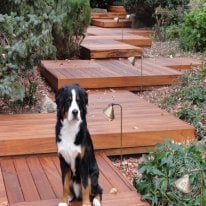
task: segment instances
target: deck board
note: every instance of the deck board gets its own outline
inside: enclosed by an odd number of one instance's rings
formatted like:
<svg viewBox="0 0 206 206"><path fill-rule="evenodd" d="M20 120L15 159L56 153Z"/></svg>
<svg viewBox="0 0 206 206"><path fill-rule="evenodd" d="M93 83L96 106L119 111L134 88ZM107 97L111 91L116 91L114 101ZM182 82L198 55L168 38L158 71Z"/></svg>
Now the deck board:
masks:
<svg viewBox="0 0 206 206"><path fill-rule="evenodd" d="M18 166L21 170L16 171L10 166L14 159L0 159L0 170L3 169L2 178L4 181L3 186L6 185L6 192L8 196L10 206L28 206L26 205L35 206L48 206L57 205L58 201L62 194L62 189L61 180L59 172L59 163L56 168L54 165L54 159L58 160L56 156L52 154L49 155L28 157L15 157L15 161L18 162ZM103 191L103 206L122 205L122 206L126 204L133 205L137 205L148 206L148 203L141 201L141 197L135 190L127 181L124 177L113 169L111 161L103 154L96 154L97 162L100 166L100 183L102 183ZM39 195L34 198L34 195L30 200L24 195L20 198L15 198L19 192L19 187L24 191L28 190L27 193L32 195L33 190L32 188L28 188L25 184L26 181L30 182L30 178L27 174L29 170L32 172L33 169L35 169L35 173L34 182L36 181L35 188ZM13 176L17 177L25 175L25 180L22 182L10 181L14 178L8 178L8 176L11 176L11 171ZM56 192L56 196L50 196L48 192L48 188L53 188ZM110 194L110 190L116 185L118 191L116 195ZM73 201L70 206L80 206L81 202ZM42 179L42 175L46 173L49 181L45 181ZM43 168L39 169L39 161L42 165ZM38 167L37 168L31 167L30 163ZM40 182L43 180L42 184L36 182L37 180Z"/></svg>
<svg viewBox="0 0 206 206"><path fill-rule="evenodd" d="M83 87L89 89L116 88L134 88L142 86L153 86L168 85L173 83L182 73L166 67L161 66L144 61L142 71L142 77L141 74L141 66L133 67L128 61L120 60L93 60L89 61L81 60L74 60L72 61L41 61L41 71L44 76L47 80L56 90L60 88L66 84L79 83Z"/></svg>
<svg viewBox="0 0 206 206"><path fill-rule="evenodd" d="M168 67L172 69L180 70L184 70L191 69L195 67L199 66L203 64L201 61L191 57L176 57L172 58L162 57L159 57L155 58L144 58L143 61L154 65L154 64L163 66L164 67ZM139 64L141 63L137 63L137 67Z"/></svg>
<svg viewBox="0 0 206 206"><path fill-rule="evenodd" d="M9 205L8 204L8 200L6 192L6 190L3 178L1 166L0 167L0 205L5 206Z"/></svg>
<svg viewBox="0 0 206 206"><path fill-rule="evenodd" d="M123 147L125 148L124 153L127 153L127 149L135 148L140 150L141 152L146 151L147 147L152 148L158 143L163 142L165 138L170 138L176 141L184 141L188 139L194 139L195 135L194 128L186 123L176 118L170 114L162 110L131 93L127 91L104 90L106 91L89 91L88 121L88 125L94 144L95 150L110 150L119 149L120 145L120 127L119 117L120 119L118 108L116 108L116 119L111 122L106 119L102 111L109 103L114 102L122 104L123 108ZM52 153L56 151L55 138L55 126L56 114L27 114L22 115L0 115L0 156L10 155L25 154Z"/></svg>
<svg viewBox="0 0 206 206"><path fill-rule="evenodd" d="M87 34L89 35L98 36L111 36L112 39L112 36L121 36L122 34L122 28L103 28L95 26L89 26L87 30ZM145 28L134 29L132 28L124 28L123 30L124 36L133 35L138 35L148 37L152 35L152 33L151 29Z"/></svg>
<svg viewBox="0 0 206 206"><path fill-rule="evenodd" d="M119 22L115 22L114 19L95 19L97 18L93 19L92 18L91 23L92 25L105 28L130 28L131 26L131 21L129 20L124 19L120 19Z"/></svg>
<svg viewBox="0 0 206 206"><path fill-rule="evenodd" d="M152 45L152 41L151 38L138 35L125 35L123 31L123 37L121 33L121 35L117 35L109 36L111 35L94 36L87 36L86 39L91 40L89 39L98 40L103 40L114 39L114 40L122 42L130 45L142 47L150 47Z"/></svg>
<svg viewBox="0 0 206 206"><path fill-rule="evenodd" d="M142 52L142 48L133 46L122 42L116 41L112 39L89 39L85 38L81 44L80 53L81 57L85 59L96 59L115 58L125 57L136 56L141 56Z"/></svg>
<svg viewBox="0 0 206 206"><path fill-rule="evenodd" d="M126 16L126 12L108 12L104 13L100 12L92 12L91 15L91 19L112 19L116 17L123 18L127 17Z"/></svg>

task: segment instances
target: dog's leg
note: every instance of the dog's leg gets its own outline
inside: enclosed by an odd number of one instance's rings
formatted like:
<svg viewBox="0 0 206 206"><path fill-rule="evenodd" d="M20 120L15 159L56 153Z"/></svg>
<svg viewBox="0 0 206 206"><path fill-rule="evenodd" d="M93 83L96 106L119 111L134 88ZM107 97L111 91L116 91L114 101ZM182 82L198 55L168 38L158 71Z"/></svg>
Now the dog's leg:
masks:
<svg viewBox="0 0 206 206"><path fill-rule="evenodd" d="M82 206L91 206L90 198L91 186L91 180L90 182L88 178L87 183L88 184L84 184L84 181L82 181Z"/></svg>
<svg viewBox="0 0 206 206"><path fill-rule="evenodd" d="M63 195L59 204L57 205L60 206L68 206L70 200L71 201L73 198L73 196L70 189L72 173L70 166L68 165L62 157L60 157L60 164L62 175L63 192Z"/></svg>

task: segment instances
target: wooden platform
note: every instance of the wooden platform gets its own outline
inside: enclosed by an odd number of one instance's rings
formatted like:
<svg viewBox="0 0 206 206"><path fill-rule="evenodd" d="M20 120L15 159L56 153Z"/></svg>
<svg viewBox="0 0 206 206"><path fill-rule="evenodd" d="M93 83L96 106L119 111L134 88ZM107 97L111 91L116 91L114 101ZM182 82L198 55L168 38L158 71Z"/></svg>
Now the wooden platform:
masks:
<svg viewBox="0 0 206 206"><path fill-rule="evenodd" d="M148 37L141 36L139 35L125 35L124 30L123 33L121 35L111 36L107 35L109 36L88 36L87 35L86 40L108 40L112 39L118 41L131 45L141 47L150 47L152 44L152 40Z"/></svg>
<svg viewBox="0 0 206 206"><path fill-rule="evenodd" d="M10 206L55 206L57 205L62 194L62 189L59 162L58 158L54 155L49 155L45 156L17 157L6 159L0 159L0 206L6 206L7 201ZM132 206L149 206L149 204L141 200L140 195L135 190L114 167L109 159L103 154L96 154L97 160L100 170L100 183L104 191L102 205L105 206L112 206L116 205L123 206L127 205ZM70 206L80 206L82 202L73 201ZM111 188L117 188L118 192L117 194L110 194Z"/></svg>
<svg viewBox="0 0 206 206"><path fill-rule="evenodd" d="M131 20L121 19L120 18L119 22L115 22L114 19L92 19L91 22L92 25L105 28L127 28L131 27Z"/></svg>
<svg viewBox="0 0 206 206"><path fill-rule="evenodd" d="M90 91L89 93L88 122L88 126L93 140L94 146L96 150L103 150L108 154L116 154L120 152L119 149L121 144L120 137L120 113L117 107L115 110L116 119L110 122L104 115L102 111L109 103L120 103L123 108L123 153L127 154L129 153L148 152L158 143L163 142L165 138L170 138L176 141L183 141L195 138L195 129L191 126L175 117L138 97L134 94L127 91ZM39 154L56 152L55 137L55 128L56 114L27 114L23 115L0 115L0 156L18 155L27 154Z"/></svg>
<svg viewBox="0 0 206 206"><path fill-rule="evenodd" d="M115 58L125 57L136 56L141 56L142 52L142 48L130 45L120 42L110 39L98 39L100 40L94 39L84 39L84 40L81 44L81 48L80 53L82 58L87 59L96 59Z"/></svg>
<svg viewBox="0 0 206 206"><path fill-rule="evenodd" d="M42 74L52 86L54 89L58 89L66 84L79 83L83 87L88 89L117 88L126 88L135 91L136 87L145 86L153 86L168 85L174 83L182 73L166 67L160 66L147 62L143 62L142 73L141 77L141 67L134 67L130 64L128 60L74 60L70 61L41 61L41 72Z"/></svg>
<svg viewBox="0 0 206 206"><path fill-rule="evenodd" d="M125 12L126 14L126 11L124 7L125 6L110 6L109 9L109 11L114 12L119 12L120 13Z"/></svg>
<svg viewBox="0 0 206 206"><path fill-rule="evenodd" d="M105 36L114 36L118 35L121 36L122 34L122 28L103 28L95 26L89 26L87 30L87 32L89 35L100 36L104 35ZM132 35L137 35L149 37L153 34L152 33L151 29L145 28L134 29L132 28L124 28L123 31L125 35L124 36Z"/></svg>
<svg viewBox="0 0 206 206"><path fill-rule="evenodd" d="M170 58L162 57L158 57L156 58L144 58L144 60L142 61L149 63L159 65L166 67L167 67L178 70L184 70L191 69L195 67L203 65L201 61L191 57L180 57ZM139 66L140 62L140 60L137 65Z"/></svg>
<svg viewBox="0 0 206 206"><path fill-rule="evenodd" d="M127 17L126 16L126 12L108 12L104 13L98 12L92 12L91 15L91 19L112 19L116 17L123 18Z"/></svg>

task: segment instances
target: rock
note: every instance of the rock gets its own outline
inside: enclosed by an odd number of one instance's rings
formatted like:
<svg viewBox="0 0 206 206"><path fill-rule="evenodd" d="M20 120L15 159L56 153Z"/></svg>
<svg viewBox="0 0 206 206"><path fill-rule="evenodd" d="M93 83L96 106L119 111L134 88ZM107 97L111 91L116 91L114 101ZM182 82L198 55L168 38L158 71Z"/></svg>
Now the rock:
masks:
<svg viewBox="0 0 206 206"><path fill-rule="evenodd" d="M46 95L45 94L42 100L40 112L43 113L52 113L56 112L56 103L50 98Z"/></svg>

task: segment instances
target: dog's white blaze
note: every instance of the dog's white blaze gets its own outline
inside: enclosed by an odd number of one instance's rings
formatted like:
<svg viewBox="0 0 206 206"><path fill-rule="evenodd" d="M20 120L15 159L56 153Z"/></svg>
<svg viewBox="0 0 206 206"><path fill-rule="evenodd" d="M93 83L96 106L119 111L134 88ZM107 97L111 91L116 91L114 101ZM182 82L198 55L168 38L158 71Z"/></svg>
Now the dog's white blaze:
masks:
<svg viewBox="0 0 206 206"><path fill-rule="evenodd" d="M100 201L96 198L94 198L93 201L93 206L101 206L101 205Z"/></svg>
<svg viewBox="0 0 206 206"><path fill-rule="evenodd" d="M76 198L80 198L81 196L81 185L77 183L74 182L73 184L73 188Z"/></svg>
<svg viewBox="0 0 206 206"><path fill-rule="evenodd" d="M77 117L79 121L81 121L80 110L78 105L76 101L76 93L74 89L70 92L72 92L72 100L71 105L68 111L68 119L69 121L73 120L73 116L72 112L73 110L77 110L78 112L78 113Z"/></svg>
<svg viewBox="0 0 206 206"><path fill-rule="evenodd" d="M81 147L79 144L78 146L74 144L75 139L77 134L79 131L80 122L79 121L74 124L70 124L68 120L66 119L65 118L62 122L62 127L59 138L60 136L61 141L57 143L58 153L62 155L67 163L70 165L71 169L75 175L75 160L78 155L81 154Z"/></svg>

